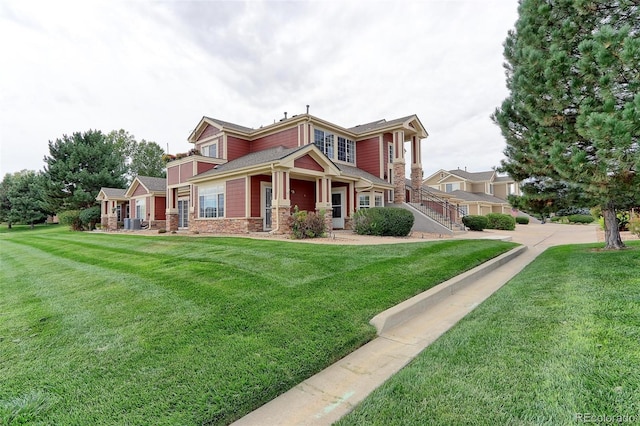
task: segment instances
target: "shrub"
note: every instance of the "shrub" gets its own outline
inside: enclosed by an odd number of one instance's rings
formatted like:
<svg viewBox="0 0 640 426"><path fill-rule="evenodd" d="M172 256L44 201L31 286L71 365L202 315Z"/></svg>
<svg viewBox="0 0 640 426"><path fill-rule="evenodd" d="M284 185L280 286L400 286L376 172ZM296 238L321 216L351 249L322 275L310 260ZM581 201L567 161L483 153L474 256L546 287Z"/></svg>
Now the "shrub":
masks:
<svg viewBox="0 0 640 426"><path fill-rule="evenodd" d="M415 219L412 213L405 209L389 207L373 207L375 208L361 209L355 213L353 220L354 231L360 235L393 236L407 236L411 231Z"/></svg>
<svg viewBox="0 0 640 426"><path fill-rule="evenodd" d="M524 225L529 224L529 218L524 216L519 216L515 217L516 224L520 224Z"/></svg>
<svg viewBox="0 0 640 426"><path fill-rule="evenodd" d="M488 219L484 216L474 215L467 215L462 218L463 224L468 228L473 231L481 231L487 228L488 223Z"/></svg>
<svg viewBox="0 0 640 426"><path fill-rule="evenodd" d="M578 214L574 214L567 217L569 223L577 223L588 224L594 222L595 218L593 216L589 215Z"/></svg>
<svg viewBox="0 0 640 426"><path fill-rule="evenodd" d="M516 221L514 217L508 214L496 213L490 213L486 215L487 221L488 219L487 229L508 230L514 230Z"/></svg>
<svg viewBox="0 0 640 426"><path fill-rule="evenodd" d="M326 234L326 226L324 218L324 211L320 211L320 214L316 214L315 212L299 211L297 206L294 206L294 212L290 218L290 226L293 237L297 239L313 238L325 236Z"/></svg>
<svg viewBox="0 0 640 426"><path fill-rule="evenodd" d="M94 228L96 223L100 222L101 211L99 206L95 206L82 210L79 214L79 218L81 222L84 229L88 229L90 230Z"/></svg>
<svg viewBox="0 0 640 426"><path fill-rule="evenodd" d="M554 216L550 218L551 223L552 222L562 222L564 219L564 217L558 216Z"/></svg>
<svg viewBox="0 0 640 426"><path fill-rule="evenodd" d="M59 222L60 224L68 226L73 230L80 231L82 230L82 222L80 218L80 210L68 210L70 211L65 211L58 214Z"/></svg>

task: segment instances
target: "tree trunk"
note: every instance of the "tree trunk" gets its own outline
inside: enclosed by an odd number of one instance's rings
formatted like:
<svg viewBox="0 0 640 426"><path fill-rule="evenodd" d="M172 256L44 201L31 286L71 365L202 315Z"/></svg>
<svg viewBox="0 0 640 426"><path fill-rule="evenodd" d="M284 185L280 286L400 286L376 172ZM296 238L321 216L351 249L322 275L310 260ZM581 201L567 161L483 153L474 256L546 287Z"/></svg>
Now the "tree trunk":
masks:
<svg viewBox="0 0 640 426"><path fill-rule="evenodd" d="M605 234L605 242L606 244L605 249L613 249L617 250L625 248L625 246L621 239L620 233L619 231L617 218L615 209L612 205L612 203L608 203L602 210L603 218L604 216Z"/></svg>

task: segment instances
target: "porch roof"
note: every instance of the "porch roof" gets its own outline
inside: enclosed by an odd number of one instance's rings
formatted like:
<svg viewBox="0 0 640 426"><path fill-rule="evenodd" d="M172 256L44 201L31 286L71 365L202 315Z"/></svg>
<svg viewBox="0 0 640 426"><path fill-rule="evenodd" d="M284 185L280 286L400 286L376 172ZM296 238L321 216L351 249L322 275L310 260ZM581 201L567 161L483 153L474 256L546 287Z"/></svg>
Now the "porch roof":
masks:
<svg viewBox="0 0 640 426"><path fill-rule="evenodd" d="M102 187L99 192L96 198L98 200L108 200L123 201L127 200L126 193L126 189Z"/></svg>
<svg viewBox="0 0 640 426"><path fill-rule="evenodd" d="M481 193L476 193L468 192L460 190L457 190L450 193L457 198L467 202L483 202L495 204L507 204L507 201L489 194Z"/></svg>

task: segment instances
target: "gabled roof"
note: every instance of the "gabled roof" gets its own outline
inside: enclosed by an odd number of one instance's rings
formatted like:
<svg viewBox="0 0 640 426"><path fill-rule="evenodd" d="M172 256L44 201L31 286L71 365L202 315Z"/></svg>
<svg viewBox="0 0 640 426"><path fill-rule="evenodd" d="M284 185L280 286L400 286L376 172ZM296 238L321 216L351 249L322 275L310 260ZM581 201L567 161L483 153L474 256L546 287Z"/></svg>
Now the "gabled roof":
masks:
<svg viewBox="0 0 640 426"><path fill-rule="evenodd" d="M218 176L222 176L226 174L254 168L256 169L263 168L277 162L279 166L292 165L294 160L308 154L312 155L327 167L332 170L334 176L342 176L352 178L356 180L361 179L368 182L373 185L392 188L393 185L359 168L352 166L334 163L320 151L316 145L312 144L309 144L298 147L292 148L286 148L281 146L249 154L226 163L217 166L190 179L192 182L203 181Z"/></svg>
<svg viewBox="0 0 640 426"><path fill-rule="evenodd" d="M125 195L128 197L132 197L136 189L140 185L142 185L148 193L152 194L154 193L159 195L162 193L166 193L166 178L162 178L143 176L137 176L132 182L129 187L126 191Z"/></svg>
<svg viewBox="0 0 640 426"><path fill-rule="evenodd" d="M98 200L106 200L104 199L113 200L126 200L126 190L124 189L114 188L102 187L99 192L96 198Z"/></svg>
<svg viewBox="0 0 640 426"><path fill-rule="evenodd" d="M200 179L200 178L218 175L233 171L261 165L281 160L296 152L310 145L292 148L285 148L281 146L261 151L255 152L217 166L212 169L198 175L191 179Z"/></svg>
<svg viewBox="0 0 640 426"><path fill-rule="evenodd" d="M472 172L468 172L464 170L457 169L453 170L449 170L448 173L462 178L469 181L478 182L491 181L495 174L495 171Z"/></svg>
<svg viewBox="0 0 640 426"><path fill-rule="evenodd" d="M411 128L423 137L427 137L428 133L418 118L416 114L411 115L391 120L382 119L352 127L347 129L357 135L362 135L367 133L400 127Z"/></svg>
<svg viewBox="0 0 640 426"><path fill-rule="evenodd" d="M420 137L425 138L429 135L426 130L418 118L415 114L387 121L383 119L349 128L345 128L308 114L298 114L271 124L254 129L211 117L203 116L195 128L190 134L188 138L188 142L195 143L208 125L213 126L221 131L225 131L239 134L250 139L259 137L287 126L304 121L310 121L322 127L328 126L348 135L354 137L363 136L369 133L385 131L392 131L396 129L402 129L418 133Z"/></svg>
<svg viewBox="0 0 640 426"><path fill-rule="evenodd" d="M504 204L509 203L505 200L489 194L481 193L473 193L460 190L456 190L449 193L459 199L469 202L484 202L496 204Z"/></svg>

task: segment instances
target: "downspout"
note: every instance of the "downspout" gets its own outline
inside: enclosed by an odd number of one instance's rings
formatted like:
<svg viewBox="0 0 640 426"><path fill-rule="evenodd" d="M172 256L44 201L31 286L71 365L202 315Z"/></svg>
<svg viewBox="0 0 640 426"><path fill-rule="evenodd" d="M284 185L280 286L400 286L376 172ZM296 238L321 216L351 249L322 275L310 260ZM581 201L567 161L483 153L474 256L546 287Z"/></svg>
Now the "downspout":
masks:
<svg viewBox="0 0 640 426"><path fill-rule="evenodd" d="M279 197L276 197L275 205L276 211L276 227L270 231L268 232L271 234L278 232L279 228L279 205L278 200L279 202ZM272 176L274 176L273 171L274 173L274 163L271 163L271 166ZM272 188L278 188L277 187L277 183L272 182ZM273 194L272 196L272 201L273 199ZM272 195L273 193L273 189L272 190Z"/></svg>

